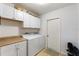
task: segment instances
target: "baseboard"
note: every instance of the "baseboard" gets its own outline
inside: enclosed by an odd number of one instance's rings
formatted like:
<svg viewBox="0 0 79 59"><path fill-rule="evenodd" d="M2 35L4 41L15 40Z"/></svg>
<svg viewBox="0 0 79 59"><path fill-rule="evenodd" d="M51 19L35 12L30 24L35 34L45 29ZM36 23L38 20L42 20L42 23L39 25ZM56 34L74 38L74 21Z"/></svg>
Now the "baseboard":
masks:
<svg viewBox="0 0 79 59"><path fill-rule="evenodd" d="M60 56L67 56L67 54L61 51L60 54Z"/></svg>
<svg viewBox="0 0 79 59"><path fill-rule="evenodd" d="M61 51L60 52L50 49L47 50L54 51L60 55L58 56L67 56L67 54Z"/></svg>
<svg viewBox="0 0 79 59"><path fill-rule="evenodd" d="M44 48L41 49L34 54L34 56L38 55L43 49L46 49Z"/></svg>

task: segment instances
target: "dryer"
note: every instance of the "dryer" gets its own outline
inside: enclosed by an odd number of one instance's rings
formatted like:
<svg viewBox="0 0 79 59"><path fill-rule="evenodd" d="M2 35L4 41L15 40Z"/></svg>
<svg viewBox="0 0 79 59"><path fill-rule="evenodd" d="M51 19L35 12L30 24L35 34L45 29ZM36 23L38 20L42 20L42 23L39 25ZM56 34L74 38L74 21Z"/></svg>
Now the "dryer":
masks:
<svg viewBox="0 0 79 59"><path fill-rule="evenodd" d="M45 48L45 40L43 35L37 34L27 34L23 35L23 37L26 41L27 39L27 54L28 56L32 56L36 55L39 51Z"/></svg>

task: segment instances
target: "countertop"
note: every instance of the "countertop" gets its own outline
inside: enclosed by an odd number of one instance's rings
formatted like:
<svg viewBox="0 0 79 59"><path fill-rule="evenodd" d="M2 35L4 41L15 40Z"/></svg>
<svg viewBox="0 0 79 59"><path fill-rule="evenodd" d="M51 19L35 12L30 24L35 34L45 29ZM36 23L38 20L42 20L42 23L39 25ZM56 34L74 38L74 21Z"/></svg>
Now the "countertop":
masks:
<svg viewBox="0 0 79 59"><path fill-rule="evenodd" d="M13 37L8 37L0 38L0 47L1 47L12 44L24 41L26 40L23 40L22 36L11 36Z"/></svg>

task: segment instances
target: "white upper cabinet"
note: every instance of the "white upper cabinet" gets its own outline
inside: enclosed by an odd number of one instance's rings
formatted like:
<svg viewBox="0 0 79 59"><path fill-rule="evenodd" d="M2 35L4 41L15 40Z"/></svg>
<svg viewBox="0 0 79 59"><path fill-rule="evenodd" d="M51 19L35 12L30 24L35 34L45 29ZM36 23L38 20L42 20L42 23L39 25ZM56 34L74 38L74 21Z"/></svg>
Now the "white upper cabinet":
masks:
<svg viewBox="0 0 79 59"><path fill-rule="evenodd" d="M28 13L24 13L24 27L29 28L40 28L40 19L29 14Z"/></svg>
<svg viewBox="0 0 79 59"><path fill-rule="evenodd" d="M35 26L36 28L40 28L40 19L36 17L35 18Z"/></svg>
<svg viewBox="0 0 79 59"><path fill-rule="evenodd" d="M19 10L15 9L14 19L16 20L23 21L23 12Z"/></svg>
<svg viewBox="0 0 79 59"><path fill-rule="evenodd" d="M31 24L33 28L40 28L40 19L36 17L32 16L32 23Z"/></svg>
<svg viewBox="0 0 79 59"><path fill-rule="evenodd" d="M23 12L12 7L5 4L0 4L0 8L1 6L0 11L0 16L3 17L15 20L22 21L23 21Z"/></svg>
<svg viewBox="0 0 79 59"><path fill-rule="evenodd" d="M40 28L40 19L29 14L16 9L13 7L9 6L5 4L0 4L0 8L1 6L0 11L0 16L3 17L15 20L22 21L23 21L23 24L25 28Z"/></svg>
<svg viewBox="0 0 79 59"><path fill-rule="evenodd" d="M0 4L0 8L1 6L0 11L0 16L7 18L13 19L14 17L14 8L4 4Z"/></svg>
<svg viewBox="0 0 79 59"><path fill-rule="evenodd" d="M24 13L24 20L23 18L24 22L24 24L23 22L24 27L29 28L31 28L30 21L30 17L28 13Z"/></svg>
<svg viewBox="0 0 79 59"><path fill-rule="evenodd" d="M34 17L31 15L29 15L30 25L31 28L35 28L35 24Z"/></svg>

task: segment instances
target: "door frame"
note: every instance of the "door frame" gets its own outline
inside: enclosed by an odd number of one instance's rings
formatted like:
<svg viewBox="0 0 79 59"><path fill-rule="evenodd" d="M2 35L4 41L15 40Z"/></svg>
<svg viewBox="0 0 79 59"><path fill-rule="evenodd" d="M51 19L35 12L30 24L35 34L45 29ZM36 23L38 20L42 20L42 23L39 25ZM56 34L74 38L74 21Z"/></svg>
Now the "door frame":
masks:
<svg viewBox="0 0 79 59"><path fill-rule="evenodd" d="M51 18L53 19L48 19L47 22L47 34L46 38L47 36L46 45L47 50L48 48L48 35L49 37L48 32L48 21L60 19L60 20L62 19L58 18ZM60 52L61 50L61 21L60 22Z"/></svg>

